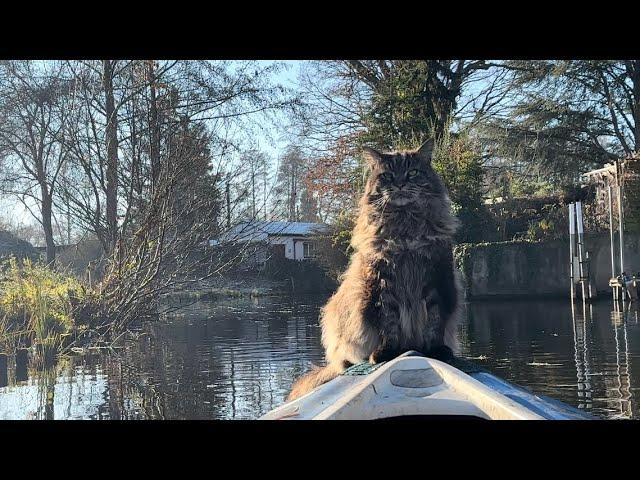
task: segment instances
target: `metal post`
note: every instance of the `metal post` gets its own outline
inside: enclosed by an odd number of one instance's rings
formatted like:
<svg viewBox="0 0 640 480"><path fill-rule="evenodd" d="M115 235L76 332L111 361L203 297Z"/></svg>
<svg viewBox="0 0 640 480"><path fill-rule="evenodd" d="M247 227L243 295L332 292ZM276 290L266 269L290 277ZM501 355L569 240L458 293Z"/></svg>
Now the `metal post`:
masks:
<svg viewBox="0 0 640 480"><path fill-rule="evenodd" d="M616 278L615 257L614 231L613 219L612 192L612 187L610 184L608 187L608 197L609 215L610 237L611 261L611 278ZM613 296L614 302L616 299L616 291L615 287L612 287Z"/></svg>
<svg viewBox="0 0 640 480"><path fill-rule="evenodd" d="M623 204L623 191L622 186L620 183L618 186L618 202L619 224L620 253L620 264L621 274L625 271L624 266L624 229Z"/></svg>
<svg viewBox="0 0 640 480"><path fill-rule="evenodd" d="M591 299L595 298L595 294L594 293L595 289L593 285L593 281L591 273L591 268L589 251L586 251L586 263L587 265L586 274L588 281L588 298Z"/></svg>
<svg viewBox="0 0 640 480"><path fill-rule="evenodd" d="M585 286L584 282L585 278L584 271L584 253L583 226L582 207L581 202L576 202L576 217L578 241L579 270L579 272L581 285L582 289L582 296L583 302L586 298L585 291Z"/></svg>
<svg viewBox="0 0 640 480"><path fill-rule="evenodd" d="M574 267L574 259L575 229L575 206L572 202L569 206L569 218L570 258L570 277L571 285L570 290L571 300L575 299L575 290Z"/></svg>

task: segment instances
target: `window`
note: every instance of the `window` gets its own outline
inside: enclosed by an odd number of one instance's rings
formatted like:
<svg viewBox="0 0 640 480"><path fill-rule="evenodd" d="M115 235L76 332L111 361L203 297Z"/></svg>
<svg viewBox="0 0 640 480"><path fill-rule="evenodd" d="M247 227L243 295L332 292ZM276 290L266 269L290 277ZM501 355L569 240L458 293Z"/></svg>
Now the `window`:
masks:
<svg viewBox="0 0 640 480"><path fill-rule="evenodd" d="M315 244L312 242L303 242L303 256L305 259L308 258L315 258L316 254L315 248Z"/></svg>

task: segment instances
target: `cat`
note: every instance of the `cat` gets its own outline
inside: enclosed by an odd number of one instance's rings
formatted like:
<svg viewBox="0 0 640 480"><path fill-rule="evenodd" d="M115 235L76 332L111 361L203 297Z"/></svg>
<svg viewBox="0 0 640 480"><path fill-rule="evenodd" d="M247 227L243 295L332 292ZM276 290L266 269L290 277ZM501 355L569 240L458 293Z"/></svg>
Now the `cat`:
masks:
<svg viewBox="0 0 640 480"><path fill-rule="evenodd" d="M354 252L338 289L321 310L322 341L325 351L326 367L317 367L294 383L288 401L298 398L318 386L336 377L351 365L367 360L373 364L389 360L411 349L434 357L457 351L456 329L459 312L460 281L453 262L452 245L458 222L451 212L450 198L442 180L432 168L434 140L427 140L418 150L381 153L368 147L362 150L370 172L359 206L359 214L353 233L351 242Z"/></svg>

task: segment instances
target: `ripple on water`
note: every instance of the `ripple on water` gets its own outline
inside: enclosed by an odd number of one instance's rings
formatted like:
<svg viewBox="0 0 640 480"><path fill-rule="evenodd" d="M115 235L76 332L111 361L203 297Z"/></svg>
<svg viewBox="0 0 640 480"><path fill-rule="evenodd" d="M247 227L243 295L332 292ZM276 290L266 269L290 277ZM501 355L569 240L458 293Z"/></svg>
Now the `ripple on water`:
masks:
<svg viewBox="0 0 640 480"><path fill-rule="evenodd" d="M236 299L218 303L196 303L180 314L167 316L166 321L145 325L138 339L130 339L118 353L95 353L71 359L50 372L41 372L29 368L27 381L16 381L16 366L9 361L8 385L0 387L0 418L193 418L198 419L255 418L282 403L293 381L313 364L320 364L323 359L317 313L327 297L316 296L300 299L286 298ZM486 302L470 304L460 330L461 354L500 376L540 394L555 398L606 418L629 418L640 416L637 403L639 382L636 359L640 356L640 328L634 314L623 318L611 312L607 302L593 304L593 314L582 315L579 307L574 318L568 303L555 302Z"/></svg>

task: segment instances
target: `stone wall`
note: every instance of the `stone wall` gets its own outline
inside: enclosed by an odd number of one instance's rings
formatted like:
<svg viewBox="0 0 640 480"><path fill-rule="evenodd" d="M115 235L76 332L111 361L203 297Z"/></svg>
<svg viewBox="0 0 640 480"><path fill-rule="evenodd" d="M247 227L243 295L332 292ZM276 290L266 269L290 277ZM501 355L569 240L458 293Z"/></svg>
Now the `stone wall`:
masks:
<svg viewBox="0 0 640 480"><path fill-rule="evenodd" d="M543 242L502 242L483 244L464 244L456 247L456 260L463 275L468 298L514 297L535 296L568 296L570 287L569 278L569 243L568 239ZM597 292L610 293L608 283L611 273L610 241L609 234L603 235L585 235L585 245L591 259L591 270ZM625 272L635 273L640 271L640 234L626 234L625 239ZM617 271L620 260L616 257Z"/></svg>

